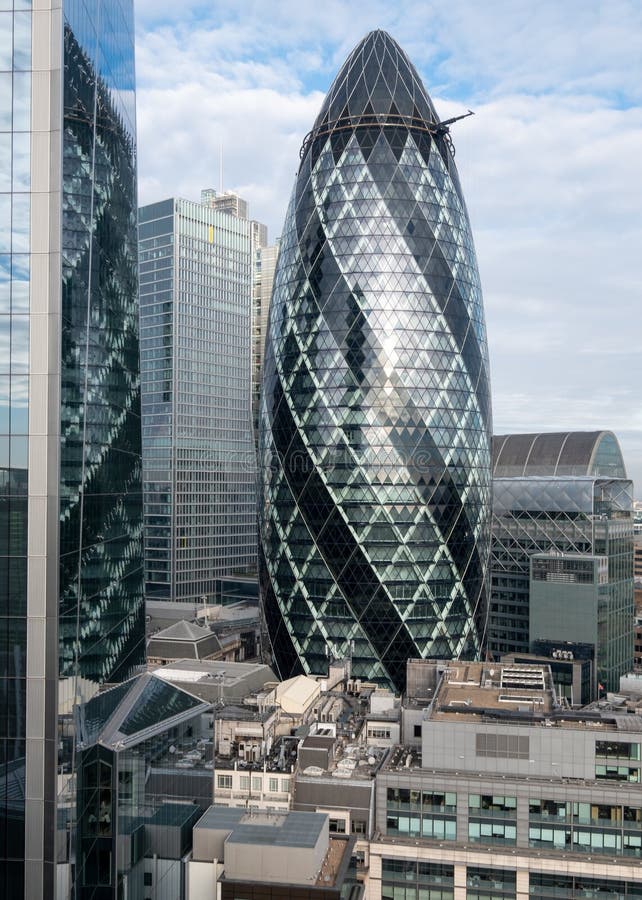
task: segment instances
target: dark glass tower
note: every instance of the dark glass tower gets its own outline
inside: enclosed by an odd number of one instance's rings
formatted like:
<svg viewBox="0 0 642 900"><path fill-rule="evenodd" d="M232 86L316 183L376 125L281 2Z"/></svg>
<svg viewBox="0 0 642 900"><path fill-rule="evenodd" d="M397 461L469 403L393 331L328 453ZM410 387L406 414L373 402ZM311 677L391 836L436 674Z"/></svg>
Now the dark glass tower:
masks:
<svg viewBox="0 0 642 900"><path fill-rule="evenodd" d="M0 89L0 339L0 703L0 895L13 898L54 898L57 874L60 898L68 895L82 860L75 857L72 844L75 810L73 707L97 693L103 682L123 680L144 661L136 215L136 169L133 12L132 0L39 0L5 0L0 11Z"/></svg>
<svg viewBox="0 0 642 900"><path fill-rule="evenodd" d="M260 428L261 502L260 506L261 586L264 614L274 660L282 678L301 671L318 674L326 670L328 656L351 655L354 675L402 689L408 657L472 658L479 653L489 547L490 438L491 424L487 348L481 292L472 237L447 127L442 125L416 71L399 46L384 32L374 31L355 48L340 71L301 150L301 162L285 224L276 274L267 335Z"/></svg>

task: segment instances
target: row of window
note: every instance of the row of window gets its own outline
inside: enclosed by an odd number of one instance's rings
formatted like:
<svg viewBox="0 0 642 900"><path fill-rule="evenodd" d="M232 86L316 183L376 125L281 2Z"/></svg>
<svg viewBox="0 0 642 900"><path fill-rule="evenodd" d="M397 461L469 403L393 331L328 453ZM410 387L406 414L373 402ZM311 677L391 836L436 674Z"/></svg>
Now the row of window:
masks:
<svg viewBox="0 0 642 900"><path fill-rule="evenodd" d="M642 808L636 807L564 802L537 799L529 801L529 846L557 849L571 848L577 851L590 850L634 856L642 856ZM456 840L456 794L422 792L399 788L388 788L386 834L444 840ZM473 843L516 845L517 838L516 814L517 802L515 797L492 795L469 795L468 840ZM594 829L579 827L593 824Z"/></svg>
<svg viewBox="0 0 642 900"><path fill-rule="evenodd" d="M413 860L382 858L381 900L454 900L454 866ZM642 897L642 883L614 879L529 872L529 897L533 900L578 900L582 898L607 898L611 900L625 900ZM515 898L517 882L515 870L476 866L468 866L466 870L466 900L493 900L501 898Z"/></svg>
<svg viewBox="0 0 642 900"><path fill-rule="evenodd" d="M566 827L555 827L529 826L529 846L535 848L543 847L558 850L571 850L575 852L598 852L640 857L642 850L642 836L638 833L625 833L606 832L602 830L591 830Z"/></svg>
<svg viewBox="0 0 642 900"><path fill-rule="evenodd" d="M623 822L626 827L642 827L642 807L635 807L616 805L561 801L545 799L530 799L529 804L529 813L531 821L548 820L553 817L563 822L572 820L583 824L594 824L619 825Z"/></svg>
<svg viewBox="0 0 642 900"><path fill-rule="evenodd" d="M345 818L329 818L329 832L334 833L343 834L347 833L347 823ZM364 820L351 819L351 834L365 835L367 831L367 822Z"/></svg>
<svg viewBox="0 0 642 900"><path fill-rule="evenodd" d="M263 792L265 783L265 790L269 793L288 793L290 789L290 778L279 777L275 776L268 776L265 780L263 775L248 775L238 775L238 789L241 791L250 791ZM216 784L219 789L231 790L233 786L233 774L218 774Z"/></svg>
<svg viewBox="0 0 642 900"><path fill-rule="evenodd" d="M450 865L411 860L390 859L382 858L382 900L454 900L454 867ZM490 900L490 898L516 898L516 872L511 870L473 866L468 866L466 872L466 900Z"/></svg>
<svg viewBox="0 0 642 900"><path fill-rule="evenodd" d="M386 835L394 836L398 835L402 836L419 837L436 840L456 840L456 820L432 815L405 815L388 813L386 820Z"/></svg>
<svg viewBox="0 0 642 900"><path fill-rule="evenodd" d="M388 810L398 809L403 810L407 809L420 811L424 809L449 813L456 813L457 795L453 792L432 792L390 787L387 790L387 804Z"/></svg>

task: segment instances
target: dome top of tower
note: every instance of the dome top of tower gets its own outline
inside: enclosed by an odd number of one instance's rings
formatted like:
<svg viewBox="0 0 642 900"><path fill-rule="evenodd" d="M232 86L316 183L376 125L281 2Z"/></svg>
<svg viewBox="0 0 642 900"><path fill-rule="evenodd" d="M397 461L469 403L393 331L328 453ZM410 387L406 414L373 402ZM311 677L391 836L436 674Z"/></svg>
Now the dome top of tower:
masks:
<svg viewBox="0 0 642 900"><path fill-rule="evenodd" d="M436 123L440 120L415 68L397 42L385 31L375 30L370 32L360 41L347 58L329 90L313 128L345 118L352 118L372 114L379 116L401 116Z"/></svg>

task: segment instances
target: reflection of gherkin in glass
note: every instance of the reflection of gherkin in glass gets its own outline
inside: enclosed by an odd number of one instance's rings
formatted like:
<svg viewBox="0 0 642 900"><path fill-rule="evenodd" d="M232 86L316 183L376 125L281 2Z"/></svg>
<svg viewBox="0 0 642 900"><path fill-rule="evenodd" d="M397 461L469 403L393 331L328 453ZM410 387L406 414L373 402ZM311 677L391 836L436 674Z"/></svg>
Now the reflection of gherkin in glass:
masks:
<svg viewBox="0 0 642 900"><path fill-rule="evenodd" d="M282 678L297 672L323 673L329 654L351 654L354 675L403 688L406 660L411 657L474 657L480 650L479 624L484 610L488 550L490 411L487 350L481 293L470 227L448 137L412 64L387 33L371 32L353 51L334 82L302 150L302 160L286 220L275 281L266 346L260 432L262 484L261 539L261 590L271 647Z"/></svg>

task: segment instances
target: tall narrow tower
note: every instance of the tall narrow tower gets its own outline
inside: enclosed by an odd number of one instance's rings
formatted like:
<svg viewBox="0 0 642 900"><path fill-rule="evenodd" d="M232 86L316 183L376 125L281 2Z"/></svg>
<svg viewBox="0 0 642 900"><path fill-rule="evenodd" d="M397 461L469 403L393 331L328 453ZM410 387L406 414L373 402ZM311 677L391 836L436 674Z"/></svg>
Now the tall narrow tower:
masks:
<svg viewBox="0 0 642 900"><path fill-rule="evenodd" d="M354 675L402 688L408 657L472 658L479 653L489 547L490 444L491 424L487 349L481 290L469 221L454 161L451 140L409 59L389 35L375 30L362 39L341 68L302 147L300 166L283 232L267 333L260 422L261 517L261 593L273 658L282 678L296 672L321 673L330 655L350 655Z"/></svg>
<svg viewBox="0 0 642 900"><path fill-rule="evenodd" d="M247 202L232 192L217 197L207 190L199 203L172 197L139 209L141 337L146 558L146 599L194 603L214 596L219 578L255 571L257 551L256 514L256 467L251 412L251 353L252 277L256 243L264 238L265 226L247 219Z"/></svg>
<svg viewBox="0 0 642 900"><path fill-rule="evenodd" d="M13 898L54 898L57 860L63 897L74 878L69 839L74 830L73 711L76 704L98 692L99 685L128 677L145 660L144 633L136 228L136 169L133 12L131 0L42 0L34 4L9 0L0 10L0 34L9 37L0 50L0 292L0 484L0 701L3 711L0 726L0 895Z"/></svg>

